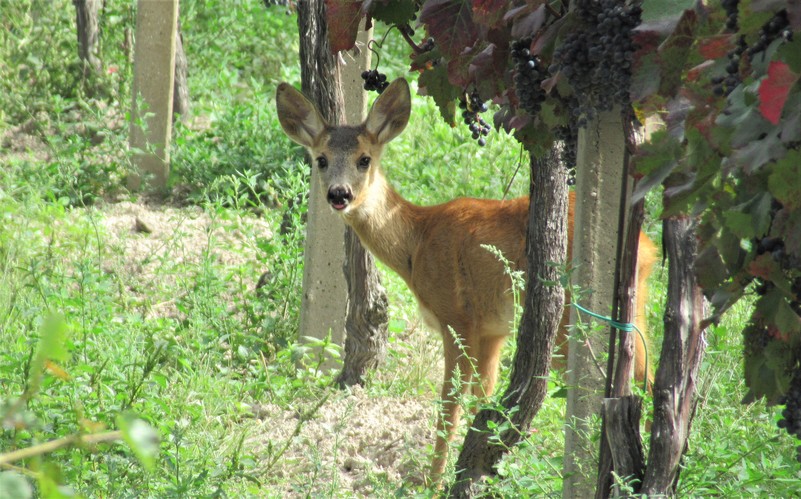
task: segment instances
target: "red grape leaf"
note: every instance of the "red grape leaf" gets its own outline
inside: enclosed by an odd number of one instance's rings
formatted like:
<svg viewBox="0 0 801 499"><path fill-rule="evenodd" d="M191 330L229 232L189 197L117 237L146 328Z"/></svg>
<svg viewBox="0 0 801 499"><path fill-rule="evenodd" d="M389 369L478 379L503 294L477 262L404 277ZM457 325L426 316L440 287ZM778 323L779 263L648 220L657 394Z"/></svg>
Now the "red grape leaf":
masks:
<svg viewBox="0 0 801 499"><path fill-rule="evenodd" d="M512 21L511 36L516 39L526 38L532 36L540 30L545 20L545 5L540 5L534 9L529 3L524 6L508 11L504 17L507 22Z"/></svg>
<svg viewBox="0 0 801 499"><path fill-rule="evenodd" d="M473 17L478 23L491 28L497 28L502 26L504 15L508 4L508 0L472 0L473 7Z"/></svg>
<svg viewBox="0 0 801 499"><path fill-rule="evenodd" d="M326 20L328 27L328 37L332 53L352 48L355 44L362 15L362 8L363 0L325 0L326 10Z"/></svg>
<svg viewBox="0 0 801 499"><path fill-rule="evenodd" d="M759 109L765 119L769 121L774 125L778 124L781 117L781 113L791 88L799 80L799 75L792 72L786 63L779 61L771 61L768 68L768 77L763 80L759 87L760 104Z"/></svg>
<svg viewBox="0 0 801 499"><path fill-rule="evenodd" d="M735 35L731 34L723 34L703 38L699 40L699 46L698 51L705 59L718 59L723 57L735 47L736 41Z"/></svg>
<svg viewBox="0 0 801 499"><path fill-rule="evenodd" d="M429 33L440 47L444 55L450 59L456 58L467 48L472 46L478 38L478 29L472 18L472 4L470 0L427 0L422 7L418 22L426 25Z"/></svg>

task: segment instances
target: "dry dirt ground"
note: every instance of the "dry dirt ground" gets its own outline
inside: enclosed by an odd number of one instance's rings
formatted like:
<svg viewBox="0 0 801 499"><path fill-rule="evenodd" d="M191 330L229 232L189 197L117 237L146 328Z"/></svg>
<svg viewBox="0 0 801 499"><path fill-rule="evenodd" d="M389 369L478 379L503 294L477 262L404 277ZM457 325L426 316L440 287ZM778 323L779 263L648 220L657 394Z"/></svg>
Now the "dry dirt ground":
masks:
<svg viewBox="0 0 801 499"><path fill-rule="evenodd" d="M290 410L269 404L255 404L252 417L239 423L249 426L245 452L258 458L257 468L267 469L267 482L280 485L283 490L269 492L284 497L376 497L376 483L392 483L396 486L421 484L434 438L435 397L431 395L401 397L389 395L371 395L359 386L347 391L332 390L322 406ZM173 272L160 272L161 265L197 264L210 253L220 265L242 268L253 264L254 275L258 277L251 231L269 237L270 227L263 219L255 218L225 220L212 218L198 207L174 207L136 202L119 202L98 207L99 220L108 238L107 245L115 256L114 271L125 273L135 293L138 287L171 287ZM408 351L426 349L429 357L437 358L437 345L421 331L416 331L414 341L425 341L426 345L405 345ZM149 305L151 314L163 316L176 316L175 299ZM441 376L441 366L424 366L435 387ZM393 377L398 373L379 373L379 376ZM175 296L185 291L176 288L171 294ZM280 453L274 465L271 457Z"/></svg>

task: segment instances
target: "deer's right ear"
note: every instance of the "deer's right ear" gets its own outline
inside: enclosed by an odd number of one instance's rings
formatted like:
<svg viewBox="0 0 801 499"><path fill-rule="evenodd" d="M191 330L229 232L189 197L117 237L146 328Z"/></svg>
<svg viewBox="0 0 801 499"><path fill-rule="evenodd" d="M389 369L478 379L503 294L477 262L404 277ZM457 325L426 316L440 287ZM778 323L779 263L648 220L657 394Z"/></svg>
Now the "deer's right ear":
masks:
<svg viewBox="0 0 801 499"><path fill-rule="evenodd" d="M312 103L303 94L287 83L280 83L276 91L276 103L278 116L281 126L290 139L306 147L311 147L319 135L326 128L326 123Z"/></svg>

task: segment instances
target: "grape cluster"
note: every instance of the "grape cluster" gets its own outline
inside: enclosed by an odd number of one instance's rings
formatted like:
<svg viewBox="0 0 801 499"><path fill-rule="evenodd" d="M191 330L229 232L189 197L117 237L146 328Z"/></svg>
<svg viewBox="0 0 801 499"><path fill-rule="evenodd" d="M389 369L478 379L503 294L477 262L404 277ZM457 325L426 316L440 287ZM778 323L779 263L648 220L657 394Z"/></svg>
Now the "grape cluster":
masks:
<svg viewBox="0 0 801 499"><path fill-rule="evenodd" d="M786 10L782 10L776 14L766 23L761 27L758 38L749 48L743 35L739 37L735 48L727 54L728 62L725 68L726 75L711 78L714 93L719 96L728 96L742 80L740 72L740 65L744 55L750 60L765 51L770 44L780 36L789 42L792 38L792 32L789 26ZM728 15L726 28L731 31L735 31L737 26L737 0L724 0L723 5Z"/></svg>
<svg viewBox="0 0 801 499"><path fill-rule="evenodd" d="M740 62L742 54L746 51L747 46L744 37L740 35L736 47L726 55L729 61L726 66L726 76L717 76L710 79L713 86L713 92L719 96L728 96L742 80L740 74Z"/></svg>
<svg viewBox="0 0 801 499"><path fill-rule="evenodd" d="M515 62L515 90L521 106L530 116L536 116L541 108L541 104L546 98L545 90L541 86L542 80L548 76L547 68L542 67L539 58L531 54L529 49L532 39L524 39L513 42L511 53L512 58Z"/></svg>
<svg viewBox="0 0 801 499"><path fill-rule="evenodd" d="M642 8L638 5L626 5L614 0L579 0L576 4L576 11L586 27L569 34L553 54L554 61L549 70L552 74L562 72L580 101L577 110L579 126L585 126L587 119L593 118L598 111L609 111L616 104L628 104L632 62L636 48L631 35L632 29L639 25Z"/></svg>
<svg viewBox="0 0 801 499"><path fill-rule="evenodd" d="M777 423L778 427L786 430L790 435L794 436L798 439L801 439L801 369L796 369L792 378L788 391L778 403L785 406L781 414L782 418ZM801 463L801 444L796 449L796 459Z"/></svg>
<svg viewBox="0 0 801 499"><path fill-rule="evenodd" d="M738 8L739 0L722 0L721 3L727 15L726 24L726 29L731 32L737 32L738 28Z"/></svg>
<svg viewBox="0 0 801 499"><path fill-rule="evenodd" d="M780 36L789 42L792 38L792 32L789 27L789 22L786 10L781 10L776 14L766 23L762 26L759 33L759 37L756 42L748 48L747 53L748 57L753 57L760 52L764 52L772 42Z"/></svg>
<svg viewBox="0 0 801 499"><path fill-rule="evenodd" d="M385 74L381 73L376 69L366 70L361 73L361 77L364 81L363 88L367 91L375 91L380 94L390 85Z"/></svg>
<svg viewBox="0 0 801 499"><path fill-rule="evenodd" d="M486 112L488 108L486 103L482 100L476 91L473 91L468 98L461 98L459 106L462 111L462 117L472 133L472 138L477 141L479 146L486 146L486 137L489 133L491 129L489 124L480 116L480 113Z"/></svg>

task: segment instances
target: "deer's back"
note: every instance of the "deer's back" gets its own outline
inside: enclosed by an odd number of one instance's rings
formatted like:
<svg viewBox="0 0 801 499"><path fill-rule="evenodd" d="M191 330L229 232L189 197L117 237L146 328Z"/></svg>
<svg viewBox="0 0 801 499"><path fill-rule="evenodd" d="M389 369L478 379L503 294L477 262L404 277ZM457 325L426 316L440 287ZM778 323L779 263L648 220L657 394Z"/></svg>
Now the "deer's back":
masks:
<svg viewBox="0 0 801 499"><path fill-rule="evenodd" d="M504 335L509 333L509 322L514 311L510 279L499 259L481 245L489 245L498 249L510 263L513 270L526 270L525 246L528 206L528 197L503 201L460 198L441 205L420 208L417 214L417 249L411 257L411 287L430 326L443 332L442 328L450 326L462 335L469 334L467 330L473 328L484 334Z"/></svg>

